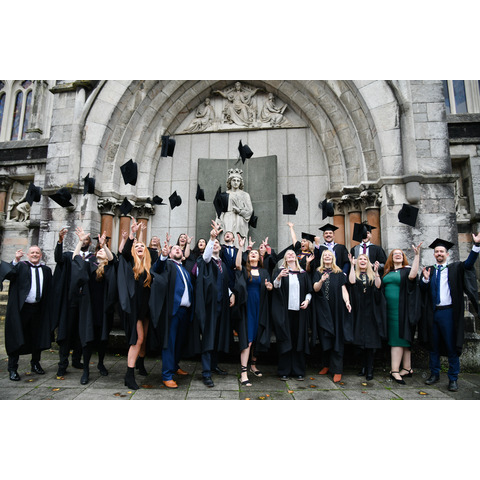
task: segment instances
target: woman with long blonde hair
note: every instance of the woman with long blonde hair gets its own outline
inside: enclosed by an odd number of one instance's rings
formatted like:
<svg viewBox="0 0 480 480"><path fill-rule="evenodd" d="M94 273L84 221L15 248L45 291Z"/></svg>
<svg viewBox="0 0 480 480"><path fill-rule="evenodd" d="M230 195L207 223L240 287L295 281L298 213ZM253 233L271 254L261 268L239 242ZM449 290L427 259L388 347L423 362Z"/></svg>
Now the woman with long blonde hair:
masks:
<svg viewBox="0 0 480 480"><path fill-rule="evenodd" d="M386 310L385 299L381 290L382 282L378 271L380 266L377 260L372 268L368 255L360 254L356 260L350 253L349 258L351 265L349 276L350 290L352 304L353 324L353 343L362 353L362 367L357 376L365 376L367 380L373 380L373 368L375 352L382 347L382 339L386 338Z"/></svg>
<svg viewBox="0 0 480 480"><path fill-rule="evenodd" d="M141 225L134 220L131 225L130 234L121 253L121 259L119 267L119 298L124 320L124 327L129 347L127 358L127 372L125 376L125 386L135 390L139 388L135 380L134 371L136 365L140 375L148 375L144 363L146 351L146 340L148 331L150 316L149 308L150 288L152 282L151 267L151 258L147 247L143 242L135 240L135 236Z"/></svg>
<svg viewBox="0 0 480 480"><path fill-rule="evenodd" d="M351 308L349 295L346 286L346 277L340 267L336 265L335 254L327 249L321 253L320 265L313 274L313 289L317 294L315 311L317 316L323 305L327 305L330 311L331 321L326 326L317 321L318 329L318 335L322 348L322 361L323 367L318 374L324 375L331 371L335 383L340 382L343 372L343 365L344 343L351 340Z"/></svg>

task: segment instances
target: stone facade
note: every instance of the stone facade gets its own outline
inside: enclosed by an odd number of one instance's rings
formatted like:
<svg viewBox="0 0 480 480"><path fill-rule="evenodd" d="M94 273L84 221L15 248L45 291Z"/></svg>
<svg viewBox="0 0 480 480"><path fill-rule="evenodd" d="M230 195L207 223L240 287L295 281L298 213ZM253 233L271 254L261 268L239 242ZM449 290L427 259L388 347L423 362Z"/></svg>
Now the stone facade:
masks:
<svg viewBox="0 0 480 480"><path fill-rule="evenodd" d="M155 81L97 81L58 81L49 90L38 88L36 122L48 115L50 130L38 139L0 143L0 198L3 202L1 259L11 259L16 245L38 243L44 250L47 263L53 266L53 252L58 231L67 225L72 233L79 224L94 235L106 228L112 238L113 251L117 248L122 228L127 228L129 219L120 215L118 206L126 196L135 204L132 215L147 224L147 240L154 234L163 238L168 230L174 240L181 233L195 234L198 159L237 159L240 140L255 152L248 165L251 170L256 157L277 156L277 203L276 248L281 249L291 243L287 221L293 221L298 236L302 231L317 234L320 226L329 221L340 227L337 240L351 247L352 224L365 219L380 227L375 234L387 252L395 248L404 248L409 259L413 258L412 244L423 242L422 263L429 264L433 258L426 246L437 237L458 241L460 247L453 250L453 259L464 258L470 246L471 231L477 231L480 206L479 142L450 144L442 81L335 81L243 80L239 88L234 81ZM42 201L32 205L29 221L19 223L6 219L13 181L27 186L31 180L43 188ZM397 214L404 202L420 208L416 228L411 228L398 222ZM139 173L136 186L124 185L119 167L130 159L138 163ZM66 185L71 191L74 208L62 209L46 196ZM300 202L296 216L283 216L281 194L295 193ZM182 197L182 205L173 210L168 206L152 205L149 201L155 194L166 200L174 190ZM472 182L468 199L458 191L458 161L465 172L471 174ZM160 157L162 135L172 135L177 141L173 157ZM335 203L335 217L323 220L319 204L326 197ZM231 120L234 102L226 97L236 91L245 93L237 117ZM88 174L96 179L95 194L83 196L83 178ZM42 158L29 159L28 150L42 147L49 146ZM24 159L9 160L9 151L18 150L21 142ZM265 116L267 100L276 108L270 116ZM76 238L70 233L66 246L73 247ZM43 112L40 105L51 105L51 111Z"/></svg>

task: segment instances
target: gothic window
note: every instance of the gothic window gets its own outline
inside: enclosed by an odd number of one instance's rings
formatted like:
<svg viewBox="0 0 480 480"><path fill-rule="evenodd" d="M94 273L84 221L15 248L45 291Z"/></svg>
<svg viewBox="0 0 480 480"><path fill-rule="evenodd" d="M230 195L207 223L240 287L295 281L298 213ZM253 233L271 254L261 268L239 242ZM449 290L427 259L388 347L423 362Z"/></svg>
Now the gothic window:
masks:
<svg viewBox="0 0 480 480"><path fill-rule="evenodd" d="M443 83L446 108L448 114L476 113L480 113L480 81L462 80L444 80Z"/></svg>
<svg viewBox="0 0 480 480"><path fill-rule="evenodd" d="M13 115L13 121L11 133L11 140L17 140L19 133L20 119L22 111L23 97L23 92L19 91L16 96Z"/></svg>
<svg viewBox="0 0 480 480"><path fill-rule="evenodd" d="M27 131L30 118L33 99L33 82L30 80L16 81L7 88L4 88L5 91L3 101L2 112L0 115L0 126L4 125L0 130L1 140L18 140L26 138ZM2 81L0 85L6 86ZM0 87L0 96L2 89Z"/></svg>
<svg viewBox="0 0 480 480"><path fill-rule="evenodd" d="M1 135L4 112L5 104L5 100L6 96L5 93L0 91L0 135Z"/></svg>

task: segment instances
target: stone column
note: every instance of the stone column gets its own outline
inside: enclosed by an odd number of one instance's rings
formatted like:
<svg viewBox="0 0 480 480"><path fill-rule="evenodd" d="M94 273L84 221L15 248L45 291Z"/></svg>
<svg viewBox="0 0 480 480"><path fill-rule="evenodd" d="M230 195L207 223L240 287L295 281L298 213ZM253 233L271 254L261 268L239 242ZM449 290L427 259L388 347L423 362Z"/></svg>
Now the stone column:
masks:
<svg viewBox="0 0 480 480"><path fill-rule="evenodd" d="M9 177L5 176L0 176L0 221L4 220L6 216L6 203L7 193L13 182Z"/></svg>
<svg viewBox="0 0 480 480"><path fill-rule="evenodd" d="M367 223L376 229L372 229L372 235L371 242L376 245L381 245L381 240L380 217L380 211L378 207L367 207L366 211Z"/></svg>
<svg viewBox="0 0 480 480"><path fill-rule="evenodd" d="M119 230L118 245L120 245L122 241L122 231L126 231L128 235L130 233L130 229L131 217L122 215L120 217Z"/></svg>
<svg viewBox="0 0 480 480"><path fill-rule="evenodd" d="M148 222L150 218L154 213L154 208L152 204L147 202L136 205L135 210L136 211L135 216L137 219L138 223L140 223L144 226L143 230L140 230L140 235L137 235L137 238L142 241L148 246L147 234Z"/></svg>

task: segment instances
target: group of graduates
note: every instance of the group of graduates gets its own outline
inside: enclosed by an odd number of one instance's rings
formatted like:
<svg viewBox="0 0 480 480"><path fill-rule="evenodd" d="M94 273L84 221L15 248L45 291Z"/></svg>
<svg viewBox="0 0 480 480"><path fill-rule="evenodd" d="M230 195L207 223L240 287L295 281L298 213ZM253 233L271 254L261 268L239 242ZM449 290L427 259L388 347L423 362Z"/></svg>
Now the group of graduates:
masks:
<svg viewBox="0 0 480 480"><path fill-rule="evenodd" d="M62 251L66 229L60 230L55 251L55 272L41 262L42 252L38 246L31 246L26 253L18 249L13 263L1 262L0 279L10 281L5 332L9 379L19 381L18 366L19 355L30 354L32 371L40 375L45 373L40 364L41 354L55 340L59 346L58 377L67 374L70 353L72 367L83 369L81 384L88 384L90 359L93 351L98 351L98 369L101 375L109 375L103 362L114 317L117 313L123 323L128 349L125 387L139 389L135 375L147 376L144 360L147 354L160 352L162 359L162 381L167 388L178 388L176 377L189 374L178 365L181 359L201 355L203 384L213 388L212 374L228 374L218 364L218 353L231 353L237 336L240 360L240 384L246 387L253 386L248 373L260 378L263 374L257 366L257 356L269 350L274 336L278 357L278 375L281 380L304 380L307 356L318 349L321 353L321 375L332 374L334 383L342 380L345 345L353 344L363 356L361 375L373 380L375 352L387 341L391 349L391 379L405 385L405 377L412 377L411 346L415 338L429 349L431 374L426 383L431 385L440 379L440 354L449 358L449 389L456 392L464 330L463 293L467 293L475 307L477 287L474 266L480 247L480 234L474 235L472 252L466 261L446 264L452 243L437 238L431 245L437 265L419 269L420 245L412 247L416 256L410 266L403 250L395 249L387 256L382 248L371 243L372 225L356 224L354 237L359 243L349 251L334 240L336 227L330 224L322 226L323 238L302 233L301 240L297 239L293 223L288 223L293 243L278 254L269 246L267 237L256 249L253 241L238 236L236 247L234 232L223 232L224 244L218 242L222 227L212 220L209 239L199 239L192 249L192 238L183 233L173 245L168 234L163 244L155 236L148 245L143 240L143 225L132 219L129 233L125 231L117 255L110 251L106 234L100 235L93 253L91 236L80 227L76 229L78 241L74 252Z"/></svg>

